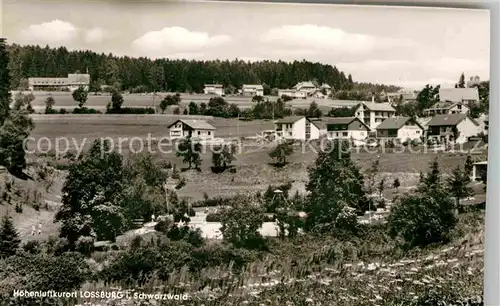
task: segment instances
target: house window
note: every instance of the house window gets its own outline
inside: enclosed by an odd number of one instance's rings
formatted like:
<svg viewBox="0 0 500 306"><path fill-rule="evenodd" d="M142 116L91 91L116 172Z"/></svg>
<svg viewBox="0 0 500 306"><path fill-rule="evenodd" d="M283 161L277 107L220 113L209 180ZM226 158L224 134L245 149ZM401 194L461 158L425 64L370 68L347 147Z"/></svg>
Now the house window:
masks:
<svg viewBox="0 0 500 306"><path fill-rule="evenodd" d="M348 136L348 132L342 132L342 136L347 137Z"/></svg>
<svg viewBox="0 0 500 306"><path fill-rule="evenodd" d="M208 131L208 135L210 136L211 135L211 131Z"/></svg>
<svg viewBox="0 0 500 306"><path fill-rule="evenodd" d="M202 133L199 131L196 133L199 135Z"/></svg>
<svg viewBox="0 0 500 306"><path fill-rule="evenodd" d="M418 130L417 129L416 134L420 134L421 132L422 131Z"/></svg>

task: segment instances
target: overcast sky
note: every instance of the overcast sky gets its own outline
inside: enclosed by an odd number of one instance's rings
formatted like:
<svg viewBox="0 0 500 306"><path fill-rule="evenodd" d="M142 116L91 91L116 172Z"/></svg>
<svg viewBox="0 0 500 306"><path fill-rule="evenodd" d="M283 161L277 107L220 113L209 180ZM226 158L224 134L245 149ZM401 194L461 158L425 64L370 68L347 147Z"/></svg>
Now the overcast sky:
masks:
<svg viewBox="0 0 500 306"><path fill-rule="evenodd" d="M335 65L346 73L351 73L355 81L393 84L411 88L418 88L428 83L449 86L455 83L463 71L467 77L478 75L483 79L489 79L489 12L484 10L463 10L427 8L401 8L357 6L210 2L175 2L95 1L3 0L2 34L11 43L48 45L53 47L64 46L70 49L84 49L121 55L197 59L233 59L238 58L246 60L281 59L286 61L303 59Z"/></svg>

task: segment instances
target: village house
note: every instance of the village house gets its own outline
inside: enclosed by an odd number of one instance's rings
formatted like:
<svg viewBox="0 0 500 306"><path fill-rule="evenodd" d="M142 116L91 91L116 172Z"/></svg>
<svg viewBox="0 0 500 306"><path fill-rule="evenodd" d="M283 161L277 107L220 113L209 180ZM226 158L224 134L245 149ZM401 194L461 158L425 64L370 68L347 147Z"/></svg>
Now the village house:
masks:
<svg viewBox="0 0 500 306"><path fill-rule="evenodd" d="M90 74L82 74L76 73L74 74L68 74L67 78L55 77L38 77L28 78L29 88L30 91L69 91L73 92L81 86L87 91L89 90L90 80Z"/></svg>
<svg viewBox="0 0 500 306"><path fill-rule="evenodd" d="M223 96L224 94L224 90L223 85L219 84L205 84L204 90L204 94L213 95Z"/></svg>
<svg viewBox="0 0 500 306"><path fill-rule="evenodd" d="M264 89L262 85L254 85L244 84L242 87L242 95L249 96L264 96Z"/></svg>
<svg viewBox="0 0 500 306"><path fill-rule="evenodd" d="M357 105L355 109L355 116L368 126L369 126L372 131L375 131L377 126L387 119L395 116L396 110L388 103L375 103L372 98L372 102L362 102Z"/></svg>
<svg viewBox="0 0 500 306"><path fill-rule="evenodd" d="M424 116L431 117L437 115L453 114L460 113L467 114L470 110L468 106L461 102L437 102L429 108L424 110L423 113Z"/></svg>
<svg viewBox="0 0 500 306"><path fill-rule="evenodd" d="M410 117L393 117L387 119L377 126L376 130L377 132L377 138L386 139L397 139L402 142L423 138L425 129L415 120Z"/></svg>
<svg viewBox="0 0 500 306"><path fill-rule="evenodd" d="M311 95L319 89L312 82L308 81L306 82L301 82L295 85L292 89L295 90L295 98L306 98Z"/></svg>
<svg viewBox="0 0 500 306"><path fill-rule="evenodd" d="M182 138L191 137L196 139L209 140L213 140L216 128L204 120L192 119L179 119L174 122L168 126L169 129L170 139L178 139Z"/></svg>
<svg viewBox="0 0 500 306"><path fill-rule="evenodd" d="M445 102L450 102L461 103L467 105L470 103L480 103L479 97L479 93L477 87L473 87L471 88L440 88L439 95L440 101Z"/></svg>
<svg viewBox="0 0 500 306"><path fill-rule="evenodd" d="M316 120L302 116L291 116L280 119L275 122L275 130L277 136L285 139L296 140L302 140L317 139L326 132L326 128L324 124L321 120Z"/></svg>
<svg viewBox="0 0 500 306"><path fill-rule="evenodd" d="M388 102L392 103L398 101L402 100L402 102L404 102L415 101L417 97L417 93L414 93L416 92L412 90L408 90L402 89L397 92L387 93L384 91L381 92L381 97L386 98Z"/></svg>
<svg viewBox="0 0 500 306"><path fill-rule="evenodd" d="M337 117L335 118L331 117L329 118L324 118L323 121L326 126L326 132L327 138L331 140L336 139L347 139L352 140L356 143L364 140L369 137L370 128L357 117Z"/></svg>
<svg viewBox="0 0 500 306"><path fill-rule="evenodd" d="M467 142L469 138L478 135L481 130L479 123L467 114L450 114L446 115L438 115L433 117L427 124L428 129L427 134L427 138L433 138L446 143L453 141L456 143L463 143Z"/></svg>

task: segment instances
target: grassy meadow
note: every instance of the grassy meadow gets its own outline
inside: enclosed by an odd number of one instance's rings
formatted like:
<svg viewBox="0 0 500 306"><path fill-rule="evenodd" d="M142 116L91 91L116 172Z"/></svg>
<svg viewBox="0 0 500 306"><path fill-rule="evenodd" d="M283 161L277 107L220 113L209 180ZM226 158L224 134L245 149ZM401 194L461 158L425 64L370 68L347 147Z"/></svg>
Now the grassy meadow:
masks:
<svg viewBox="0 0 500 306"><path fill-rule="evenodd" d="M45 100L50 94L55 100L54 109L64 108L68 110L75 108L77 104L69 93L59 92L34 92L35 100L31 103L36 112L42 112L45 106ZM307 108L313 100L316 102L322 111L327 112L334 107L353 106L357 104L357 101L350 101L326 99L318 99L309 98L305 99L295 99L286 103L293 108ZM158 93L154 98L152 94L123 94L124 102L122 107L158 107L159 103L166 95L176 93ZM88 99L85 105L87 107L105 111L106 105L111 101L110 94L104 94L98 95L89 94ZM208 103L211 96L202 94L181 94L181 100L180 107L185 109L190 102L194 102L198 104L204 103ZM241 109L249 108L253 105L252 98L247 96L227 96L223 98L230 104L234 103ZM268 96L267 98L272 101L278 98L274 96ZM166 112L172 112L171 109Z"/></svg>

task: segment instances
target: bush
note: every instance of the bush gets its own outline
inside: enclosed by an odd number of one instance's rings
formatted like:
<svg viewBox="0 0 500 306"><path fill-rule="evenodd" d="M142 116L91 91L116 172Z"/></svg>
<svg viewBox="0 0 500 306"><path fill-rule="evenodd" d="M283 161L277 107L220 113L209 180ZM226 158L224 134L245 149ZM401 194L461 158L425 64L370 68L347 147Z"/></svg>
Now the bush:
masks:
<svg viewBox="0 0 500 306"><path fill-rule="evenodd" d="M457 218L455 214L455 207L454 202L444 189L432 189L427 192L414 194L401 198L399 202L392 208L388 220L389 231L392 236L400 236L410 246L424 246L433 243L445 242L449 241L450 234L457 222Z"/></svg>
<svg viewBox="0 0 500 306"><path fill-rule="evenodd" d="M173 241L184 241L196 247L201 247L204 243L204 238L202 237L202 233L200 229L193 230L188 226L179 227L175 225L167 232L167 237Z"/></svg>
<svg viewBox="0 0 500 306"><path fill-rule="evenodd" d="M113 109L111 108L106 110L106 114L154 114L155 112L156 111L152 108L135 108L127 107L123 107L119 109Z"/></svg>
<svg viewBox="0 0 500 306"><path fill-rule="evenodd" d="M41 246L39 242L35 240L29 240L31 241L27 241L22 247L25 252L32 254L37 254L41 252Z"/></svg>
<svg viewBox="0 0 500 306"><path fill-rule="evenodd" d="M74 108L72 113L75 114L101 114L102 112L98 110L90 108L83 107L81 108Z"/></svg>

